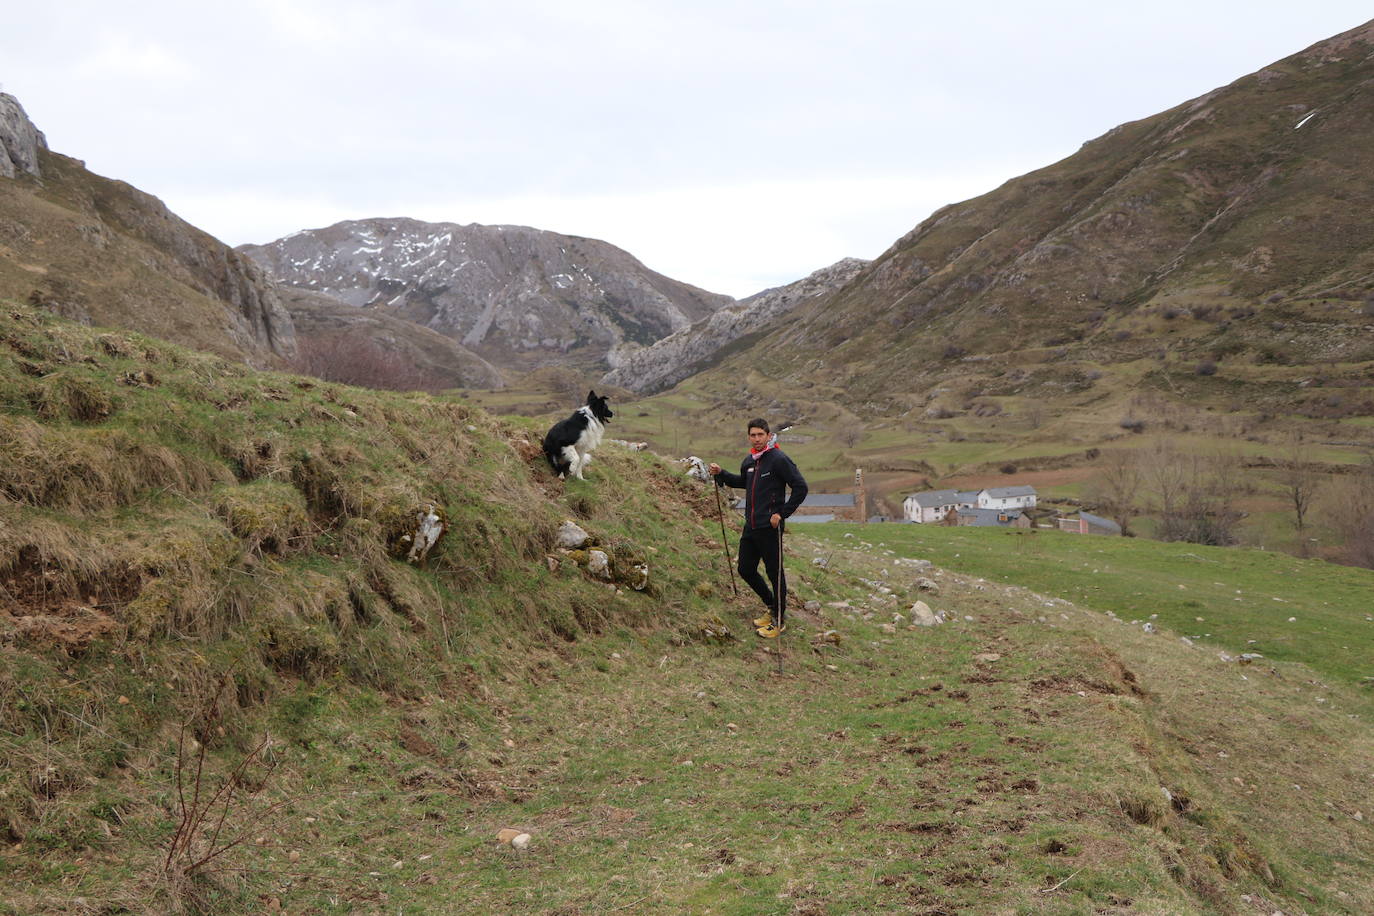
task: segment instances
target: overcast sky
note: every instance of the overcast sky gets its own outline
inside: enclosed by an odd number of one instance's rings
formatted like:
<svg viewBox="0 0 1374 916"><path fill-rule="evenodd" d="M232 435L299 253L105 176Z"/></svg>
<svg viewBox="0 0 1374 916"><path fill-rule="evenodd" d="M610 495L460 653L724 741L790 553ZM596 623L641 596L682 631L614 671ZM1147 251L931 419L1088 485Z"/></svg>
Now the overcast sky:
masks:
<svg viewBox="0 0 1374 916"><path fill-rule="evenodd" d="M1339 0L1105 4L1100 0L941 3L889 0L835 2L564 0L390 0L241 0L225 3L60 0L8 8L0 24L0 88L18 97L53 149L160 197L178 214L230 244L261 242L346 219L393 215L462 223L519 224L608 240L673 278L738 297L797 279L844 256L874 257L939 206L981 194L1009 179L1062 158L1113 126L1167 109L1367 20L1369 4Z"/></svg>

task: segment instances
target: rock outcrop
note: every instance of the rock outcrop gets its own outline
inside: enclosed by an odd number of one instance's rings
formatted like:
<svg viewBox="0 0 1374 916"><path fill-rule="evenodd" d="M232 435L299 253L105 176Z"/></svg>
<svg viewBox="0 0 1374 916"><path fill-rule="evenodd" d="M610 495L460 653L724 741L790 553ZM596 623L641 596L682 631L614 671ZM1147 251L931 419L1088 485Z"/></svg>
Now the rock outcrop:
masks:
<svg viewBox="0 0 1374 916"><path fill-rule="evenodd" d="M173 214L160 200L125 183L90 173L80 161L52 152L13 96L0 95L0 280L0 297L30 301L76 320L138 331L261 366L280 365L296 353L292 320L261 269L249 259Z"/></svg>
<svg viewBox="0 0 1374 916"><path fill-rule="evenodd" d="M639 393L651 393L665 389L711 364L724 348L761 330L802 303L837 290L855 277L869 262L847 257L794 283L764 291L723 309L647 347L626 344L611 352L607 358L613 368L603 378L604 384L627 388Z"/></svg>
<svg viewBox="0 0 1374 916"><path fill-rule="evenodd" d="M0 177L15 178L21 171L36 177L40 175L39 150L47 150L46 138L32 123L17 99L8 94L0 93Z"/></svg>
<svg viewBox="0 0 1374 916"><path fill-rule="evenodd" d="M624 251L604 242L517 226L458 225L399 218L343 222L327 228L303 231L265 245L246 245L240 248L283 283L328 294L348 304L406 319L449 336L498 366L521 369L554 364L604 365L608 351L627 342L648 345L734 302L731 297L710 293L655 273Z"/></svg>

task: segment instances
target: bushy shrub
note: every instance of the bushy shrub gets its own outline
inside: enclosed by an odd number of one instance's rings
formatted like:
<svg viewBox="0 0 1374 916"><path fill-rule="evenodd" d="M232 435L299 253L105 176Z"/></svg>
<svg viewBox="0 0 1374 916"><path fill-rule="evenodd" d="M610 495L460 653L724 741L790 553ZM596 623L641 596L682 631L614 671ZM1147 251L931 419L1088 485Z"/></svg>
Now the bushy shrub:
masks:
<svg viewBox="0 0 1374 916"><path fill-rule="evenodd" d="M1199 376L1212 376L1216 374L1218 368L1216 363L1210 359L1204 359L1199 362L1194 369Z"/></svg>
<svg viewBox="0 0 1374 916"><path fill-rule="evenodd" d="M1145 421L1141 419L1132 417L1127 417L1122 419L1119 423L1120 428L1133 433L1142 433L1146 427Z"/></svg>

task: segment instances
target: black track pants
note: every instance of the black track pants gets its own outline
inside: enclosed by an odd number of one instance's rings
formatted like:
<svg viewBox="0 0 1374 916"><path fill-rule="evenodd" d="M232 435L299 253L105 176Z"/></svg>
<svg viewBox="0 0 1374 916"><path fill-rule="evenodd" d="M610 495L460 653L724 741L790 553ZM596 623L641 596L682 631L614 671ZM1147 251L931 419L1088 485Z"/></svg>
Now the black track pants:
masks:
<svg viewBox="0 0 1374 916"><path fill-rule="evenodd" d="M780 531L771 527L744 530L741 536L738 555L738 570L741 577L756 593L775 616L781 614L782 622L785 618L786 583L779 566ZM761 558L768 576L767 581L760 575L757 567ZM775 591L780 599L780 603L775 603Z"/></svg>

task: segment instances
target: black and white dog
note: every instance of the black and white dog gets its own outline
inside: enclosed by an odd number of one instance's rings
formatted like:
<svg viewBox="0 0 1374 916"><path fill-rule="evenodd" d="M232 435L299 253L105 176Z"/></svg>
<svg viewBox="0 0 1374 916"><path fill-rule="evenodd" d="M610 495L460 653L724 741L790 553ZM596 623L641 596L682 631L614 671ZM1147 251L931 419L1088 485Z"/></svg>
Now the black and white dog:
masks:
<svg viewBox="0 0 1374 916"><path fill-rule="evenodd" d="M564 479L569 473L584 481L583 470L591 461L591 453L600 443L604 434L606 424L614 415L607 405L607 398L597 396L593 390L589 392L586 405L580 408L569 417L555 424L546 435L543 441L543 450L555 473Z"/></svg>

